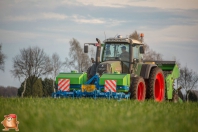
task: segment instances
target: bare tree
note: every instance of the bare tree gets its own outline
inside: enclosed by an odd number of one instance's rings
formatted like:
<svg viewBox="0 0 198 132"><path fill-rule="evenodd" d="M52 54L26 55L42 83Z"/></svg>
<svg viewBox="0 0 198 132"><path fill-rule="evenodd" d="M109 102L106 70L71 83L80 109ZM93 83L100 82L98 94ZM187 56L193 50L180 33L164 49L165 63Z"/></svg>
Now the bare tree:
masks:
<svg viewBox="0 0 198 132"><path fill-rule="evenodd" d="M95 58L96 54L96 50L94 50L93 46L89 46L91 47L89 53L90 58Z"/></svg>
<svg viewBox="0 0 198 132"><path fill-rule="evenodd" d="M62 63L58 54L56 53L55 52L52 56L52 57L51 61L53 70L52 71L53 85L54 91L55 93L55 88L54 84L55 78L58 74L60 70L61 66L62 68Z"/></svg>
<svg viewBox="0 0 198 132"><path fill-rule="evenodd" d="M180 77L178 79L178 85L179 85L184 89L186 93L186 98L188 102L188 98L190 90L195 89L197 85L198 81L198 74L196 73L191 69L191 70L186 66L180 69Z"/></svg>
<svg viewBox="0 0 198 132"><path fill-rule="evenodd" d="M158 53L155 51L149 48L149 47L146 43L144 46L145 50L145 54L143 56L144 60L154 60L159 61L164 60L162 58L162 54Z"/></svg>
<svg viewBox="0 0 198 132"><path fill-rule="evenodd" d="M5 54L2 53L2 44L0 44L0 70L4 71L4 66L6 57Z"/></svg>
<svg viewBox="0 0 198 132"><path fill-rule="evenodd" d="M150 50L149 44L148 46L145 42L144 46L145 54L143 55L143 59L146 60L164 60L162 58L162 54L158 53L155 51L151 49ZM133 33L129 35L129 38L135 39L141 41L140 33L139 35L137 32L138 31L134 31Z"/></svg>
<svg viewBox="0 0 198 132"><path fill-rule="evenodd" d="M140 35L136 32L138 31L134 31L133 33L129 35L129 38L135 39L141 41Z"/></svg>
<svg viewBox="0 0 198 132"><path fill-rule="evenodd" d="M27 78L30 78L31 92L32 93L34 83L38 80L37 79L43 75L46 75L52 71L52 68L50 64L50 58L44 53L43 49L41 49L38 47L30 47L26 49L25 48L20 50L20 54L14 57L13 60L13 70L11 70L12 75L16 78L20 79L21 78L25 79L24 85L24 89L21 96L23 97L23 95L25 92L26 88L26 84Z"/></svg>
<svg viewBox="0 0 198 132"><path fill-rule="evenodd" d="M84 53L82 47L81 47L79 42L75 39L74 38L68 43L70 43L70 47L69 58L66 57L65 60L65 62L63 63L67 68L75 70L78 70L79 72L86 71L91 64L91 62L88 55Z"/></svg>

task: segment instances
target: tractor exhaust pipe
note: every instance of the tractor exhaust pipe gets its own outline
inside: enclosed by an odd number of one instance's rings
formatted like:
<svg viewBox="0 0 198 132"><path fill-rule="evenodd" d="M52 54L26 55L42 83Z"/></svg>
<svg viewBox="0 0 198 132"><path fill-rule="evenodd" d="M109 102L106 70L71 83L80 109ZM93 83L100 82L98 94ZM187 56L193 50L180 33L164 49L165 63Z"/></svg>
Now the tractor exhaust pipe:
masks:
<svg viewBox="0 0 198 132"><path fill-rule="evenodd" d="M100 62L100 57L101 47L101 43L99 39L97 37L96 40L98 43L96 53L96 69L99 64Z"/></svg>
<svg viewBox="0 0 198 132"><path fill-rule="evenodd" d="M98 43L84 43L84 53L88 53L88 45L92 45L97 47L95 61L96 59L95 63L96 69L100 62L100 57L101 47L101 43L99 39L97 37L96 40Z"/></svg>

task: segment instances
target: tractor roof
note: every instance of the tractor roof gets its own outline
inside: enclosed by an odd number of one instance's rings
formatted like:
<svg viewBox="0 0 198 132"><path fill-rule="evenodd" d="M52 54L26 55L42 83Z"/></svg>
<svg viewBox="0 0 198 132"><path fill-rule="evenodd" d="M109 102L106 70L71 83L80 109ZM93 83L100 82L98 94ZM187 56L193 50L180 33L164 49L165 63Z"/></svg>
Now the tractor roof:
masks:
<svg viewBox="0 0 198 132"><path fill-rule="evenodd" d="M107 39L106 39L102 42L107 43L113 43L111 42L116 43L123 43L121 42L132 44L138 44L142 45L143 43L141 41L129 38L109 38Z"/></svg>

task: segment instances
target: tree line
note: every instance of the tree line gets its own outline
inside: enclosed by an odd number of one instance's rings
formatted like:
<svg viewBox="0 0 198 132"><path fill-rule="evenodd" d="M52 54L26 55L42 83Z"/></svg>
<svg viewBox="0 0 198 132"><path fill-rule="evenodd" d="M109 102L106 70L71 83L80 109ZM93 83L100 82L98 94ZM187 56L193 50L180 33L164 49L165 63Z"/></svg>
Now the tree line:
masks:
<svg viewBox="0 0 198 132"><path fill-rule="evenodd" d="M17 96L21 97L23 93L23 97L50 97L51 95L54 91L53 86L53 81L54 83L53 79L45 78L46 79L38 78L37 78L36 82L35 82L32 87L31 85L31 77L26 80L26 89L24 93L23 92L24 91L24 85L25 81L21 83L21 86L19 88L10 86L5 87L1 86L0 87L0 98L1 96L4 97L17 97Z"/></svg>
<svg viewBox="0 0 198 132"><path fill-rule="evenodd" d="M44 50L38 47L32 47L21 49L19 54L13 58L13 64L11 74L20 81L22 81L20 88L18 90L18 96L36 96L40 97L45 96L49 96L55 89L55 78L59 73L61 68L65 67L66 71L76 70L79 72L86 72L89 66L92 65L90 58L95 58L95 51L93 47L91 47L89 54L85 54L80 44L77 39L74 38L69 41L70 47L68 57L66 57L64 62L61 61L59 55L55 52L50 58L44 51ZM178 61L177 63L180 68L180 76L177 81L178 85L182 87L186 92L188 96L190 90L197 88L198 77L197 73L190 69L186 66L183 67ZM145 54L143 56L143 60L163 60L163 55L151 49L148 44L144 43ZM6 56L2 51L2 44L0 44L0 70L4 71L4 67ZM140 40L142 39L139 34L135 31L129 35L129 38ZM51 79L47 78L46 77L43 81L41 77L51 76Z"/></svg>
<svg viewBox="0 0 198 132"><path fill-rule="evenodd" d="M16 97L18 92L18 88L10 86L4 87L5 86L0 86L0 98L1 96L4 97Z"/></svg>
<svg viewBox="0 0 198 132"><path fill-rule="evenodd" d="M94 57L95 52L93 48L89 49L91 50L90 55L84 53L82 48L80 44L77 40L73 38L69 43L70 43L70 48L69 57L66 57L64 62L61 61L59 55L55 52L51 57L46 54L43 49L42 49L38 47L30 47L21 49L19 54L14 57L13 59L13 63L12 70L10 70L11 74L21 82L21 86L18 90L17 95L21 97L26 97L30 96L35 97L42 97L51 96L51 94L57 90L57 87L55 87L55 79L56 77L59 73L61 68L64 67L69 70L76 70L80 72L84 71L85 72L91 64L91 60L90 57ZM6 57L4 53L3 54L1 49L2 45L0 45L0 67L2 71L4 70L4 66ZM2 92L8 89L2 88L0 92L1 92L0 96L9 96L9 94L4 94L7 93L9 92ZM42 81L42 77L47 77L43 80Z"/></svg>

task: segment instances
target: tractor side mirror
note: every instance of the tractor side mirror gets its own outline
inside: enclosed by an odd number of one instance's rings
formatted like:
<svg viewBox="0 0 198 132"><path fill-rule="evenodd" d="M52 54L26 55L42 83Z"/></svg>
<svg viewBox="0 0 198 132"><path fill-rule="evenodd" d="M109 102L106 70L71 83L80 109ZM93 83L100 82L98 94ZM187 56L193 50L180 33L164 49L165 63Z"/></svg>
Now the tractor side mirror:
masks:
<svg viewBox="0 0 198 132"><path fill-rule="evenodd" d="M88 53L88 45L84 45L84 53Z"/></svg>
<svg viewBox="0 0 198 132"><path fill-rule="evenodd" d="M140 54L144 54L144 47L142 46L140 46Z"/></svg>

